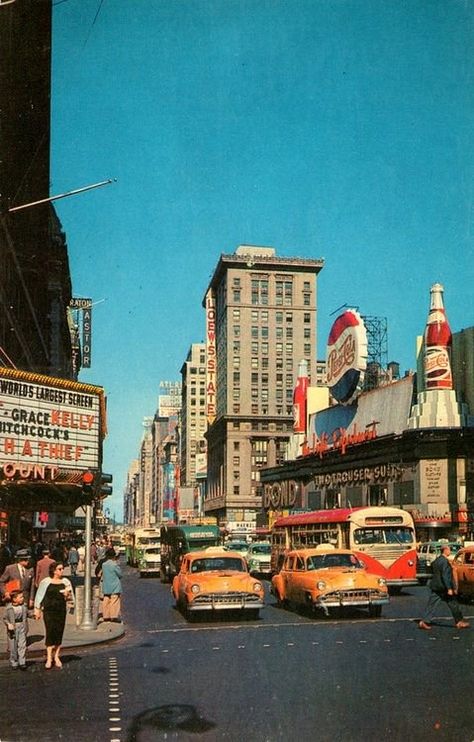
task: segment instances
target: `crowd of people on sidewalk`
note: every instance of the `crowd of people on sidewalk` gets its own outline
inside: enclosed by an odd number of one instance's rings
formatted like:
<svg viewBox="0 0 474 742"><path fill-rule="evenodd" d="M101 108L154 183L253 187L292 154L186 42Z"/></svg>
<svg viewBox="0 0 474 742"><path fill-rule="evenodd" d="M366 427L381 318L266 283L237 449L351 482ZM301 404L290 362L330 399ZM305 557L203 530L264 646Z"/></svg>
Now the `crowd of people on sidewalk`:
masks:
<svg viewBox="0 0 474 742"><path fill-rule="evenodd" d="M28 617L44 621L46 654L45 669L62 668L60 656L67 611L74 611L75 597L74 585L77 575L84 573L85 561L85 544L59 541L47 545L36 541L28 547L18 548L4 544L0 547L0 605L4 605L3 620L7 633L7 648L11 668L25 670L27 666L26 658L28 627ZM99 539L91 545L91 562L100 585L103 621L121 622L121 572L116 553L107 539ZM70 569L71 581L63 575L66 564Z"/></svg>

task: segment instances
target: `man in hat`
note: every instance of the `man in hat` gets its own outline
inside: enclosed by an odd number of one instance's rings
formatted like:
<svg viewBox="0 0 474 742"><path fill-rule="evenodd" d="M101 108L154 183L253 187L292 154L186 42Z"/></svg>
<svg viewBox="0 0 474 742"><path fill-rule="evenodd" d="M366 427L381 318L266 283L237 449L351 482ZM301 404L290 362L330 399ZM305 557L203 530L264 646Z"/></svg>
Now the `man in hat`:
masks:
<svg viewBox="0 0 474 742"><path fill-rule="evenodd" d="M35 580L35 587L37 588L42 579L49 576L49 566L54 563L55 560L51 558L49 548L43 548L43 552L42 557L38 560L36 565Z"/></svg>
<svg viewBox="0 0 474 742"><path fill-rule="evenodd" d="M20 590L23 594L24 598L24 602L29 608L33 608L35 591L34 570L29 566L30 560L30 552L25 549L21 549L16 552L15 557L16 563L7 566L0 578L0 592L5 602L10 602L10 592L19 586Z"/></svg>

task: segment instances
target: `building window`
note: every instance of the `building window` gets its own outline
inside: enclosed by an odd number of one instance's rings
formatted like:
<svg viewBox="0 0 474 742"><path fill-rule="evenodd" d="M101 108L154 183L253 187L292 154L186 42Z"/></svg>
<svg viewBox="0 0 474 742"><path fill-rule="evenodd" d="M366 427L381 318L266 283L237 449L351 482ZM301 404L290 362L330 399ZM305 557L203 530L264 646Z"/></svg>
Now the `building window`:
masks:
<svg viewBox="0 0 474 742"><path fill-rule="evenodd" d="M258 338L258 326L252 326L251 329L251 337L254 338Z"/></svg>
<svg viewBox="0 0 474 742"><path fill-rule="evenodd" d="M233 292L233 301L236 303L240 303L241 301L241 291L236 289L234 289Z"/></svg>
<svg viewBox="0 0 474 742"><path fill-rule="evenodd" d="M304 339L310 339L311 335L311 329L309 328L304 328Z"/></svg>
<svg viewBox="0 0 474 742"><path fill-rule="evenodd" d="M293 313L291 312L286 312L285 318L287 323L292 323L293 321Z"/></svg>
<svg viewBox="0 0 474 742"><path fill-rule="evenodd" d="M278 325L275 329L276 333L276 339L282 339L283 337L283 327L278 327Z"/></svg>
<svg viewBox="0 0 474 742"><path fill-rule="evenodd" d="M254 372L252 372L251 375L251 383L254 384L258 384L259 377L258 373Z"/></svg>
<svg viewBox="0 0 474 742"><path fill-rule="evenodd" d="M234 480L238 481L240 478L240 474L238 470L234 470L233 475Z"/></svg>
<svg viewBox="0 0 474 742"><path fill-rule="evenodd" d="M287 355L291 355L293 352L293 343L287 342L285 348L285 349Z"/></svg>
<svg viewBox="0 0 474 742"><path fill-rule="evenodd" d="M240 341L233 340L233 352L235 353L239 353L240 351Z"/></svg>
<svg viewBox="0 0 474 742"><path fill-rule="evenodd" d="M269 333L268 326L262 326L261 329L261 335L262 339L268 339Z"/></svg>
<svg viewBox="0 0 474 742"><path fill-rule="evenodd" d="M268 311L266 310L262 310L261 313L261 322L264 323L268 323Z"/></svg>
<svg viewBox="0 0 474 742"><path fill-rule="evenodd" d="M283 351L283 345L281 342L277 342L276 345L276 354L277 356L282 355Z"/></svg>
<svg viewBox="0 0 474 742"><path fill-rule="evenodd" d="M268 305L268 277L256 277L251 279L251 301L252 305Z"/></svg>
<svg viewBox="0 0 474 742"><path fill-rule="evenodd" d="M233 328L233 333L235 337L240 337L240 325L234 325Z"/></svg>
<svg viewBox="0 0 474 742"><path fill-rule="evenodd" d="M251 313L251 321L254 322L258 322L258 310L252 310Z"/></svg>
<svg viewBox="0 0 474 742"><path fill-rule="evenodd" d="M283 312L281 311L276 311L275 316L276 323L282 323L283 321Z"/></svg>
<svg viewBox="0 0 474 742"><path fill-rule="evenodd" d="M237 288L240 288L241 286L241 281L240 277L233 277L233 286ZM308 287L309 289L309 285L308 283Z"/></svg>
<svg viewBox="0 0 474 742"><path fill-rule="evenodd" d="M252 357L251 360L251 368L254 369L258 369L259 367L259 361L258 357Z"/></svg>
<svg viewBox="0 0 474 742"><path fill-rule="evenodd" d="M286 337L288 338L292 338L293 336L293 328L292 326L288 326L287 328L286 326Z"/></svg>
<svg viewBox="0 0 474 742"><path fill-rule="evenodd" d="M262 342L261 345L261 351L262 355L268 355L268 342Z"/></svg>
<svg viewBox="0 0 474 742"><path fill-rule="evenodd" d="M287 371L292 371L293 369L293 359L291 358L287 358L286 360L285 367Z"/></svg>
<svg viewBox="0 0 474 742"><path fill-rule="evenodd" d="M240 389L238 388L234 388L232 391L232 397L234 401L239 401L240 399Z"/></svg>
<svg viewBox="0 0 474 742"><path fill-rule="evenodd" d="M240 493L240 487L238 485L234 485L233 488L233 494L235 495L239 495Z"/></svg>
<svg viewBox="0 0 474 742"><path fill-rule="evenodd" d="M304 306L310 306L311 302L311 297L309 293L304 293L303 298L303 302Z"/></svg>
<svg viewBox="0 0 474 742"><path fill-rule="evenodd" d="M252 414L258 414L258 404L252 404L251 406L251 410Z"/></svg>
<svg viewBox="0 0 474 742"><path fill-rule="evenodd" d="M304 315L304 323L306 323L306 324L311 322L311 317L310 313L305 312Z"/></svg>
<svg viewBox="0 0 474 742"><path fill-rule="evenodd" d="M240 372L234 372L233 375L233 382L235 385L239 385L240 383Z"/></svg>
<svg viewBox="0 0 474 742"><path fill-rule="evenodd" d="M308 281L304 281L303 285L304 291L310 291L310 282Z"/></svg>
<svg viewBox="0 0 474 742"><path fill-rule="evenodd" d="M238 441L234 441L233 444L234 451L239 451L240 449L240 442Z"/></svg>
<svg viewBox="0 0 474 742"><path fill-rule="evenodd" d="M240 369L240 357L238 356L234 356L233 359L233 369L238 370Z"/></svg>
<svg viewBox="0 0 474 742"><path fill-rule="evenodd" d="M258 355L258 342L254 341L252 341L251 344L251 353L255 355Z"/></svg>
<svg viewBox="0 0 474 742"><path fill-rule="evenodd" d="M240 466L240 457L238 456L234 456L233 459L233 466Z"/></svg>
<svg viewBox="0 0 474 742"><path fill-rule="evenodd" d="M240 414L240 404L233 404L233 414ZM235 425L239 426L241 424L239 423L234 423L234 427Z"/></svg>
<svg viewBox="0 0 474 742"><path fill-rule="evenodd" d="M269 367L269 361L268 357L265 357L261 359L262 369L268 369Z"/></svg>
<svg viewBox="0 0 474 742"><path fill-rule="evenodd" d="M305 343L304 346L304 354L306 355L310 355L311 353L311 344L309 343Z"/></svg>
<svg viewBox="0 0 474 742"><path fill-rule="evenodd" d="M235 321L239 321L240 319L240 309L233 309L233 320Z"/></svg>

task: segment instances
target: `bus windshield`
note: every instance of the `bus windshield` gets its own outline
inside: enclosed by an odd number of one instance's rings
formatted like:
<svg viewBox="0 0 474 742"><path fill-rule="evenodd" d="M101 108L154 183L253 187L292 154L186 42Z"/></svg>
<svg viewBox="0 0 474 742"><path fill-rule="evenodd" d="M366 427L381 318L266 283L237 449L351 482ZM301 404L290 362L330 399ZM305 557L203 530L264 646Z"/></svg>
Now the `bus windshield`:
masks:
<svg viewBox="0 0 474 742"><path fill-rule="evenodd" d="M410 544L414 543L414 534L412 528L402 527L385 527L381 528L375 527L358 528L354 530L353 539L355 544L363 545L372 544Z"/></svg>

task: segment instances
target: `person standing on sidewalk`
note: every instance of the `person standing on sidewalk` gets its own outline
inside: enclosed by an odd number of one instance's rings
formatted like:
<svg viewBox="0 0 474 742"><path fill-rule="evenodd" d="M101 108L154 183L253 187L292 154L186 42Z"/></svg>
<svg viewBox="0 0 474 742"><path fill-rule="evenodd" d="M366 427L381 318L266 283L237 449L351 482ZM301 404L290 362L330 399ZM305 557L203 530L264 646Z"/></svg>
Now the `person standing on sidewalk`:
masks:
<svg viewBox="0 0 474 742"><path fill-rule="evenodd" d="M74 597L71 582L63 576L64 567L61 563L53 562L49 569L49 576L40 583L35 599L35 618L39 620L43 614L46 631L45 642L47 653L45 668L49 669L54 665L58 668L63 667L60 658L60 654L66 618L67 603L74 604Z"/></svg>
<svg viewBox="0 0 474 742"><path fill-rule="evenodd" d="M120 622L121 602L121 595L122 591L121 580L122 574L121 569L117 561L117 556L113 548L106 549L105 557L101 569L101 576L103 597L102 610L103 621Z"/></svg>
<svg viewBox="0 0 474 742"><path fill-rule="evenodd" d="M12 669L17 669L26 670L26 654L28 627L28 610L24 602L24 597L22 592L20 590L11 592L10 598L12 600L5 610L3 620L7 629L7 646L9 654L10 665Z"/></svg>
<svg viewBox="0 0 474 742"><path fill-rule="evenodd" d="M74 543L70 548L68 554L68 561L70 568L72 577L76 575L79 561L79 553Z"/></svg>
<svg viewBox="0 0 474 742"><path fill-rule="evenodd" d="M448 558L451 552L450 547L448 544L441 546L441 553L435 560L432 565L432 577L429 584L430 594L426 608L422 618L419 623L419 629L429 630L437 608L441 603L446 603L453 617L456 628L460 629L469 628L469 623L463 620L463 616L456 598L456 588L452 568Z"/></svg>
<svg viewBox="0 0 474 742"><path fill-rule="evenodd" d="M43 551L42 557L37 561L36 568L35 583L37 589L40 583L44 578L49 576L49 566L55 561L51 558L49 549L45 548Z"/></svg>
<svg viewBox="0 0 474 742"><path fill-rule="evenodd" d="M19 588L23 593L25 603L28 608L33 608L33 600L35 591L34 570L29 566L30 562L30 552L26 549L19 549L15 555L16 563L7 566L0 578L0 592L5 602L10 602L10 591Z"/></svg>

